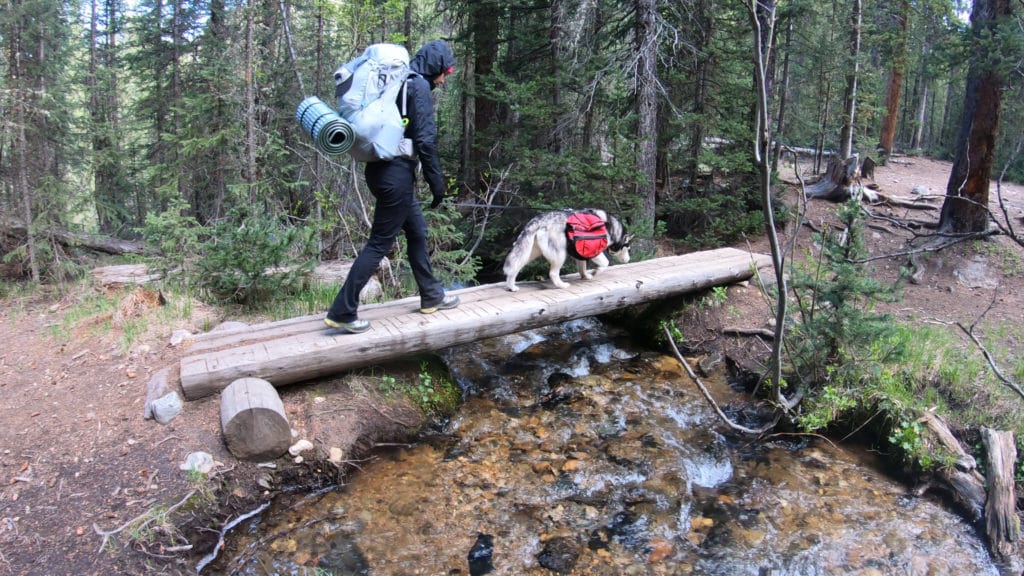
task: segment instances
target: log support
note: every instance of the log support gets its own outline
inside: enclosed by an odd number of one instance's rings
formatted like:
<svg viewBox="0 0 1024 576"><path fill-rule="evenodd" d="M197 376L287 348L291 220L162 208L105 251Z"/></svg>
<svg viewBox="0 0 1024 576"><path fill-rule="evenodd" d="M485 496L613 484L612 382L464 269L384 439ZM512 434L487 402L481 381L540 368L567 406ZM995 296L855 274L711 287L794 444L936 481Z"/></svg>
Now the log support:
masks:
<svg viewBox="0 0 1024 576"><path fill-rule="evenodd" d="M282 402L274 386L265 380L257 378L240 378L229 385L221 392L221 421L224 438L228 448L235 457L245 460L260 461L276 459L288 450L291 438L290 429Z"/></svg>

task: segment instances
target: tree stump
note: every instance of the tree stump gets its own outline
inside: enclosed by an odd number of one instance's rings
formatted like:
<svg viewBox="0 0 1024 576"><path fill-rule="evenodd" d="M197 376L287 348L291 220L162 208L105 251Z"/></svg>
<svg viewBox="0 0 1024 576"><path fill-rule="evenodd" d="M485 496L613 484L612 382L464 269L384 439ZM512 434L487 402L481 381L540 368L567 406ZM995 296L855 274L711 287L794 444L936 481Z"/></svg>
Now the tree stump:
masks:
<svg viewBox="0 0 1024 576"><path fill-rule="evenodd" d="M981 432L986 455L986 486L988 493L985 507L986 533L991 550L1002 559L1010 558L1015 554L1020 536L1020 523L1016 513L1016 499L1014 489L1014 470L1016 455L1016 450L1012 432L993 430L984 427Z"/></svg>
<svg viewBox="0 0 1024 576"><path fill-rule="evenodd" d="M221 421L223 434L228 448L235 457L245 460L263 461L275 459L285 453L289 448L291 437L290 429L282 402L274 386L265 380L257 378L241 378L234 381L224 389L221 395Z"/></svg>
<svg viewBox="0 0 1024 576"><path fill-rule="evenodd" d="M874 175L876 163L871 157L866 157L861 166L860 171L861 178L866 179L874 180Z"/></svg>
<svg viewBox="0 0 1024 576"><path fill-rule="evenodd" d="M825 173L819 181L806 187L805 191L806 197L841 202L851 198L859 184L857 180L859 163L859 156L855 154L844 160L833 157L830 161Z"/></svg>

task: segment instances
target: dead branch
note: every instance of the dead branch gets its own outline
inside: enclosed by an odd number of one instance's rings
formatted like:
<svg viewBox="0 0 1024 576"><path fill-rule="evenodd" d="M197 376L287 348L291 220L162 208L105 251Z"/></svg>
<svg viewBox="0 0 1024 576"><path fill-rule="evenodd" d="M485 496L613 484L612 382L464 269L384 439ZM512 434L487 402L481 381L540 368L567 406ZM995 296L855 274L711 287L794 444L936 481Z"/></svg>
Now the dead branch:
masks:
<svg viewBox="0 0 1024 576"><path fill-rule="evenodd" d="M474 243L467 252L466 256L462 262L463 265L470 261L475 251L483 240L490 216L493 203L499 192L502 191L505 180L514 166L514 162L502 170L497 182L493 187L489 183L484 196L483 210L483 220L479 227L479 232ZM508 208L507 204L502 208Z"/></svg>
<svg viewBox="0 0 1024 576"><path fill-rule="evenodd" d="M1014 227L1002 194L1002 184L1006 172L1016 159L1019 154L1024 143L1024 138L1019 138L1014 151L1004 166L997 181L996 191L998 204L1006 223L1006 231L1008 236L1021 246L1024 246L1024 235L1018 234ZM998 221L996 225L1000 225Z"/></svg>
<svg viewBox="0 0 1024 576"><path fill-rule="evenodd" d="M947 451L957 459L955 465L939 467L934 474L935 479L941 481L956 501L974 522L983 519L985 498L984 477L978 472L976 460L962 446L943 419L938 415L928 410L919 411L918 422L924 424L928 432L924 440L931 449Z"/></svg>
<svg viewBox="0 0 1024 576"><path fill-rule="evenodd" d="M918 210L937 210L941 207L930 204L922 203L939 198L944 198L944 195L923 195L911 198L903 198L884 194L879 192L877 204L884 204Z"/></svg>
<svg viewBox="0 0 1024 576"><path fill-rule="evenodd" d="M44 233L50 237L52 242L61 246L71 248L84 248L93 251L116 255L131 254L144 254L144 243L126 240L107 236L93 235L61 230L49 230ZM0 219L0 235L6 236L18 242L27 241L28 231L23 222L9 218Z"/></svg>
<svg viewBox="0 0 1024 576"><path fill-rule="evenodd" d="M722 421L732 429L751 434L759 435L773 428L781 417L781 412L772 423L762 428L756 429L749 428L733 422L724 413L718 405L702 381L695 373L681 354L667 325L662 327L671 346L675 356L687 372L690 377L698 387L702 394Z"/></svg>
<svg viewBox="0 0 1024 576"><path fill-rule="evenodd" d="M764 328L740 328L728 327L722 329L722 333L727 334L733 334L743 336L759 336L769 338L774 338L774 332Z"/></svg>
<svg viewBox="0 0 1024 576"><path fill-rule="evenodd" d="M183 499L166 510L162 515L155 515L151 509L133 518L114 530L108 531L102 530L97 524L93 523L94 532L102 537L101 544L97 553L101 553L104 549L110 537L119 533L133 526L139 530L143 529L156 520L160 516L166 517L188 502L196 493L197 490L191 490ZM145 521L140 524L136 525L136 523L145 518Z"/></svg>
<svg viewBox="0 0 1024 576"><path fill-rule="evenodd" d="M1016 514L1016 500L1014 479L1015 463L1017 453L1012 432L982 428L982 438L985 448L987 477L986 486L988 496L985 506L985 516L986 532L990 549L1001 559L1009 559L1016 553L1021 532L1019 519Z"/></svg>
<svg viewBox="0 0 1024 576"><path fill-rule="evenodd" d="M988 306L969 328L958 322L957 325L972 341L979 349L996 376L1000 380L1009 388L1024 398L1024 391L1021 386L1008 377L1004 375L991 353L987 349L974 334L974 329L982 319L994 306L997 299L998 291L994 291L992 300Z"/></svg>

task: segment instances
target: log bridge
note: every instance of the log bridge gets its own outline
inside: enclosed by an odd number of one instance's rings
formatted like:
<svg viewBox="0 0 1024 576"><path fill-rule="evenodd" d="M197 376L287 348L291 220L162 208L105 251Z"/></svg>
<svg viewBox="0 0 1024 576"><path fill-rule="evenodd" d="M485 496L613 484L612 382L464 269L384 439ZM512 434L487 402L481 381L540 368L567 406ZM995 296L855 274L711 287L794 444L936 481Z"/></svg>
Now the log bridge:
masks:
<svg viewBox="0 0 1024 576"><path fill-rule="evenodd" d="M360 317L370 321L372 328L363 334L341 334L328 332L323 325L324 313L194 336L180 362L181 385L186 399L193 400L217 393L237 379L251 377L265 379L277 387L379 363L393 359L598 314L749 279L757 269L772 265L768 256L731 248L725 248L612 266L588 281L580 281L578 274L566 275L571 287L559 290L536 281L519 283L519 292L508 292L502 282L449 291L462 299L460 307L427 315L418 313L419 296L360 307Z"/></svg>

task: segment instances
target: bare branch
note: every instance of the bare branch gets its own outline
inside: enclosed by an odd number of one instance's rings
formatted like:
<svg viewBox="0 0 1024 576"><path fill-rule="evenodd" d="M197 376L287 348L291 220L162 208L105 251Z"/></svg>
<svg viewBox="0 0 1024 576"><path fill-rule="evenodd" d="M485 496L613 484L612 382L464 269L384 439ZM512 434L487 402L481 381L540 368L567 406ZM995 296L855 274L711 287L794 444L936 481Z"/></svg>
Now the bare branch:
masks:
<svg viewBox="0 0 1024 576"><path fill-rule="evenodd" d="M997 299L998 291L994 291L992 300L984 312L972 323L970 327L966 327L961 323L957 321L957 326L968 336L981 352L995 375L1000 380L1009 388L1024 398L1024 391L1019 384L1014 381L1003 374L993 356L974 334L974 330L977 325L994 306Z"/></svg>
<svg viewBox="0 0 1024 576"><path fill-rule="evenodd" d="M492 185L488 182L486 191L483 195L483 220L479 226L479 232L476 239L461 264L464 265L468 262L482 241L487 227L493 205L494 200L502 189L508 175L514 166L514 163L505 167L501 172L496 184ZM507 204L501 208L507 208Z"/></svg>
<svg viewBox="0 0 1024 576"><path fill-rule="evenodd" d="M778 422L781 417L781 412L772 423L761 428L755 429L746 427L731 421L727 415L725 415L704 384L688 364L681 354L667 326L662 327L671 346L675 356L687 372L692 380L698 387L702 394L722 421L731 428L745 433L756 434L762 434L773 428Z"/></svg>

